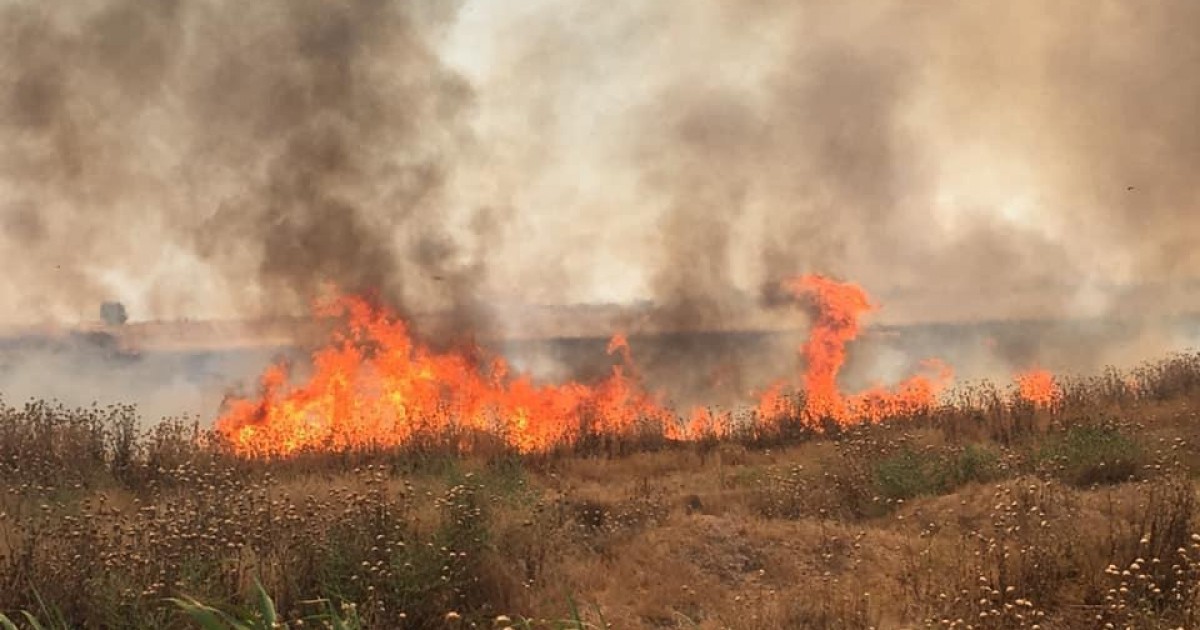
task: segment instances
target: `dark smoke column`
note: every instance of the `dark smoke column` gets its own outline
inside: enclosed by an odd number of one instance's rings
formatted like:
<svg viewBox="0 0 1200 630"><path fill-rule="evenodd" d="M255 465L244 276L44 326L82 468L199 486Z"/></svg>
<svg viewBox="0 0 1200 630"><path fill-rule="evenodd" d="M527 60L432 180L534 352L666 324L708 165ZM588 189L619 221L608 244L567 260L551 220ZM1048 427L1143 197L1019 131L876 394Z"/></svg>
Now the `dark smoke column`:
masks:
<svg viewBox="0 0 1200 630"><path fill-rule="evenodd" d="M452 12L425 10L421 3L368 0L267 0L252 3L115 0L83 6L20 0L0 8L0 181L14 184L16 201L1 207L0 239L21 244L23 255L10 273L13 287L32 287L44 309L67 310L98 302L110 292L98 273L116 270L149 287L148 303L166 313L189 312L212 296L177 282L153 282L152 272L168 251L181 263L200 265L239 310L307 311L311 298L328 283L344 291L372 292L398 308L408 299L453 300L449 292L469 290L480 267L460 268L439 197L465 135L460 119L472 99L472 88L443 66L433 50L433 35Z"/></svg>

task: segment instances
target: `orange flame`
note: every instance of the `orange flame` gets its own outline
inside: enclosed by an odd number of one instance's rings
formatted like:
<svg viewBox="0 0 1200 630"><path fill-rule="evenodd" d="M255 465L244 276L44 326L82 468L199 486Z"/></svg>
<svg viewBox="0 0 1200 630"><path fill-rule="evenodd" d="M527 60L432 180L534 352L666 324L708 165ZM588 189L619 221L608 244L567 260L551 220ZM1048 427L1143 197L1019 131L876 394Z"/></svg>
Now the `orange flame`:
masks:
<svg viewBox="0 0 1200 630"><path fill-rule="evenodd" d="M807 364L804 380L806 396L806 414L813 418L833 418L840 422L848 416L849 410L837 387L836 378L846 359L845 345L858 336L860 316L874 309L863 289L853 284L839 283L818 275L805 275L786 282L785 287L794 297L811 296L818 313L812 332L802 351Z"/></svg>
<svg viewBox="0 0 1200 630"><path fill-rule="evenodd" d="M312 376L296 385L286 364L272 366L262 374L258 399L230 399L215 426L242 456L280 457L308 450L336 450L404 445L422 436L452 437L465 449L472 434L492 435L521 452L544 451L573 444L586 435L630 435L649 425L671 440L690 440L728 437L734 430L733 413L697 408L684 420L668 409L639 384L626 335L614 334L606 352L622 357L608 377L592 385L573 382L557 385L536 385L528 375L512 374L507 362L499 356L481 359L459 352L438 352L414 341L405 323L386 310L356 297L341 297L317 305L318 315L342 318L346 322L327 345L313 354ZM846 358L846 344L858 337L860 317L875 308L861 287L810 274L787 281L783 286L794 298L810 300L817 313L810 337L800 350L807 366L799 385L805 396L792 396L783 380L764 391L756 407L758 428L769 428L788 418L798 418L814 428L827 419L843 424L914 414L930 407L953 373L941 362L927 362L924 372L890 389L879 387L846 397L835 383Z"/></svg>
<svg viewBox="0 0 1200 630"><path fill-rule="evenodd" d="M949 366L936 359L927 359L922 366L924 374L914 376L898 384L893 391L877 387L849 398L850 418L877 422L889 417L911 416L930 409L935 403L938 395L953 378L953 371Z"/></svg>
<svg viewBox="0 0 1200 630"><path fill-rule="evenodd" d="M683 441L711 438L720 439L728 437L732 431L732 414L725 412L715 412L706 407L697 407L692 409L689 417L685 424L681 425L671 422L664 425L665 435L668 439Z"/></svg>
<svg viewBox="0 0 1200 630"><path fill-rule="evenodd" d="M805 397L803 409L797 410L783 396L783 384L776 384L761 397L757 410L760 418L778 419L799 414L806 423L815 426L827 419L843 425L864 421L878 421L884 418L918 413L933 406L938 395L953 378L952 369L938 360L927 360L923 366L927 374L914 376L896 386L893 391L879 386L851 396L844 396L838 388L837 377L846 360L846 344L857 338L860 328L859 320L864 315L876 309L862 288L854 284L838 282L823 276L810 274L791 279L784 283L784 288L793 298L810 300L817 313L810 336L800 351L807 364L803 379Z"/></svg>
<svg viewBox="0 0 1200 630"><path fill-rule="evenodd" d="M457 353L438 353L414 342L403 322L357 298L339 298L323 310L346 318L346 329L336 334L331 344L313 354L313 375L302 385L290 387L288 368L276 364L262 376L259 400L233 400L215 426L241 455L282 456L308 449L342 449L405 444L420 434L491 433L523 452L543 450L574 442L584 430L627 435L643 419L661 419L669 415L645 392L624 376L621 366L615 366L610 376L594 386L572 383L556 386L537 386L526 376L510 376L508 364L499 357L482 366ZM613 350L622 347L621 339L614 339Z"/></svg>
<svg viewBox="0 0 1200 630"><path fill-rule="evenodd" d="M1062 393L1051 372L1043 369L1036 368L1016 375L1016 381L1019 395L1021 399L1032 404L1036 407L1048 409L1057 406L1062 397Z"/></svg>

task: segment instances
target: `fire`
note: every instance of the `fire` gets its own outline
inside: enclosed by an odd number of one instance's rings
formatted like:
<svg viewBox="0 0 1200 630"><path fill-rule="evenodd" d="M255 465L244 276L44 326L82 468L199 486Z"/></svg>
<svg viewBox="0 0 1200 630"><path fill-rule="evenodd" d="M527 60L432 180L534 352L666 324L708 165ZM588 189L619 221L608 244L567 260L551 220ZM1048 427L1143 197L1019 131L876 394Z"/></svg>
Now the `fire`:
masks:
<svg viewBox="0 0 1200 630"><path fill-rule="evenodd" d="M1060 402L1062 393L1051 372L1038 367L1016 375L1016 381L1019 397L1039 408L1053 408Z"/></svg>
<svg viewBox="0 0 1200 630"><path fill-rule="evenodd" d="M584 430L617 435L629 434L644 420L661 420L670 415L616 365L609 377L592 386L576 383L548 386L535 385L527 375L512 375L503 358L472 362L464 353L438 353L414 341L404 322L358 298L344 296L323 307L323 313L345 318L346 324L328 346L314 353L312 376L303 384L292 386L287 366L275 365L264 373L258 400L232 400L216 426L241 455L282 456L309 449L348 449L406 444L420 435L463 435L475 432L495 435L522 452L540 451L575 442ZM612 352L628 347L619 336L609 347Z"/></svg>
<svg viewBox="0 0 1200 630"><path fill-rule="evenodd" d="M735 429L734 414L696 407L683 419L640 385L627 336L618 332L610 341L607 352L620 358L609 375L598 383L537 384L527 375L513 373L505 359L481 352L438 352L414 340L405 322L383 308L356 297L340 297L318 305L318 314L345 321L326 346L313 353L311 377L297 384L287 364L272 365L261 378L258 398L229 400L215 426L242 456L280 457L308 450L337 450L404 445L424 437L457 440L459 447L470 448L472 435L491 436L522 452L537 452L572 445L586 435L629 436L650 426L669 439L688 440L728 437ZM923 372L890 389L879 387L847 396L838 389L837 379L846 359L846 345L858 336L861 317L876 308L861 287L810 274L786 281L782 287L796 300L807 300L816 312L810 337L800 350L806 368L798 384L779 381L762 393L756 407L754 430L771 428L784 420L797 418L814 428L829 420L843 425L917 413L930 407L952 376L948 366L928 361Z"/></svg>
<svg viewBox="0 0 1200 630"><path fill-rule="evenodd" d="M697 407L692 410L687 421L681 425L672 421L664 424L665 432L664 436L670 439L682 441L710 438L722 439L730 436L732 429L732 414L728 412L716 412L706 407Z"/></svg>
<svg viewBox="0 0 1200 630"><path fill-rule="evenodd" d="M606 349L607 354L612 355L620 351L626 365L632 367L632 361L631 352L628 340L624 333L618 332L611 337Z"/></svg>
<svg viewBox="0 0 1200 630"><path fill-rule="evenodd" d="M912 415L928 410L935 404L938 394L953 380L953 370L947 365L936 359L927 359L922 366L923 374L916 375L900 383L891 391L877 387L849 398L850 418L876 422L889 417Z"/></svg>
<svg viewBox="0 0 1200 630"><path fill-rule="evenodd" d="M787 383L782 381L774 384L761 394L756 409L757 417L764 419L775 419L794 416L798 412L792 400L785 396L784 390Z"/></svg>
<svg viewBox="0 0 1200 630"><path fill-rule="evenodd" d="M805 414L815 418L827 417L841 420L846 418L850 411L837 386L836 378L845 361L847 343L855 339L859 332L859 318L874 308L864 290L856 285L837 282L818 275L805 275L785 282L784 287L795 298L811 297L818 314L808 340L801 349L808 366L803 377L806 396Z"/></svg>
<svg viewBox="0 0 1200 630"><path fill-rule="evenodd" d="M846 345L858 337L861 317L876 309L863 289L851 283L841 283L820 275L804 275L784 282L784 289L796 300L809 300L817 313L812 330L800 352L807 366L803 376L804 403L802 409L796 409L783 395L784 383L776 384L762 396L757 408L760 418L777 419L798 415L807 423L815 427L825 420L831 420L841 425L864 421L878 421L884 418L917 413L933 406L938 395L954 377L948 365L936 360L927 360L923 366L925 373L911 377L891 390L880 386L861 393L845 396L837 386L837 377L846 360Z"/></svg>

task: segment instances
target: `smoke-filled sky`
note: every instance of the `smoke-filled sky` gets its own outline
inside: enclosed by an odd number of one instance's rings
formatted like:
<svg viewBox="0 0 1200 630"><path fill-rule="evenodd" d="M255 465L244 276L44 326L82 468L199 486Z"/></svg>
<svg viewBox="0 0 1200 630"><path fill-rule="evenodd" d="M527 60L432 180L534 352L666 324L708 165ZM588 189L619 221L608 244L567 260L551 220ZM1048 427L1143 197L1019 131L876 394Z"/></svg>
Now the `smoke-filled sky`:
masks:
<svg viewBox="0 0 1200 630"><path fill-rule="evenodd" d="M654 300L681 323L711 323L734 315L738 296L758 297L764 284L801 272L822 272L862 283L878 296L922 295L907 308L925 317L972 304L975 312L1004 318L1017 292L1044 314L1098 315L1120 307L1125 286L1152 282L1186 293L1200 273L1200 40L1200 4L1192 0L1001 0L974 2L711 0L660 2L293 0L71 0L0 0L0 323L94 319L101 300L121 299L134 319L241 317L300 310L328 281L348 290L373 290L410 312L452 307L466 317L485 316L492 301L549 303Z"/></svg>

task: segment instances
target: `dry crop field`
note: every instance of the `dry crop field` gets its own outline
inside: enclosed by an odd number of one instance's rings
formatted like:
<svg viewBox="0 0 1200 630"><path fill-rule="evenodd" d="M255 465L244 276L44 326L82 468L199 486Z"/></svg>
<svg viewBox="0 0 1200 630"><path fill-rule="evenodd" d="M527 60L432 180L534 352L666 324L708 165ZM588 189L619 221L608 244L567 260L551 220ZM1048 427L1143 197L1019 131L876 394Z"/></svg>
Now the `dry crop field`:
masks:
<svg viewBox="0 0 1200 630"><path fill-rule="evenodd" d="M176 419L142 432L134 408L67 409L44 401L0 410L0 610L18 627L183 628L207 621L214 627L511 628L1188 628L1200 624L1200 523L1196 519L1195 476L1200 468L1200 354L1180 354L1125 372L1055 383L1060 394L1052 404L1031 403L1015 386L962 385L931 411L848 428L807 429L801 421L715 440L672 441L648 424L635 434L579 439L568 448L529 454L486 436L429 436L397 447L298 453L275 459L241 458L220 435Z"/></svg>

